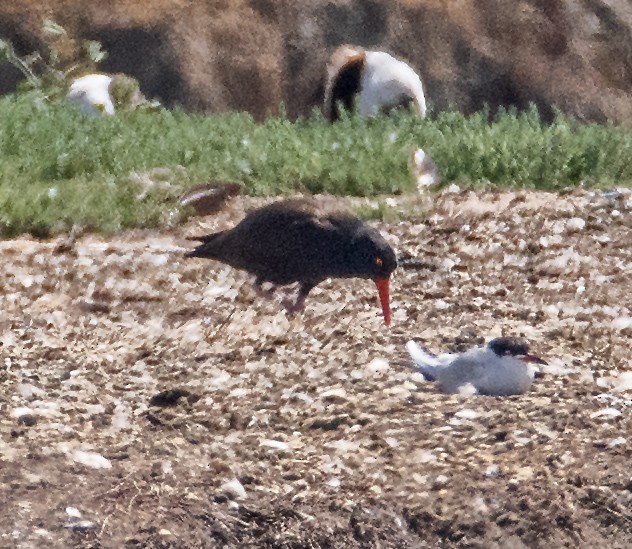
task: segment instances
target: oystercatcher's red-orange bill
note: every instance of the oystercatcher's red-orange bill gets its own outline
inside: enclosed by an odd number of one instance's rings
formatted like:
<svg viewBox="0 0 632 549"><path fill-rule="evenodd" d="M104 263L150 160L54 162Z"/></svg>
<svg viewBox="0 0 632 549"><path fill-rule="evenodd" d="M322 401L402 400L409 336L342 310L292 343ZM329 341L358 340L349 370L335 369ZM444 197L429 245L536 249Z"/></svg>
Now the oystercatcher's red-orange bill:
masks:
<svg viewBox="0 0 632 549"><path fill-rule="evenodd" d="M389 278L382 279L376 279L375 283L377 287L382 310L385 323L388 325L390 324L391 316L390 305L389 282Z"/></svg>

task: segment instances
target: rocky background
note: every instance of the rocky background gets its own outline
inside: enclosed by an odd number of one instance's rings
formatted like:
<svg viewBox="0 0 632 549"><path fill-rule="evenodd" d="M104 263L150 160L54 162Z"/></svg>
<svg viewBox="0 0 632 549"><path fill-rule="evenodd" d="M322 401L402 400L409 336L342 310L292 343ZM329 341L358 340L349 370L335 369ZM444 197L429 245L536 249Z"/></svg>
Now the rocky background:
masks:
<svg viewBox="0 0 632 549"><path fill-rule="evenodd" d="M145 95L158 98L168 107L180 105L188 110L202 112L246 110L258 118L275 112L282 101L291 117L307 114L322 101L324 68L329 53L341 43L353 43L370 48L383 48L405 58L420 71L430 100L438 110L454 106L465 112L478 111L484 104L523 107L534 101L548 118L555 108L589 121L632 120L632 3L622 0L481 0L474 2L431 0L209 0L201 3L182 0L103 0L94 4L78 0L14 0L0 3L0 35L12 40L22 55L43 47L42 19L51 18L66 28L78 48L84 38L100 40L111 56L102 64L102 70L128 73L138 78ZM20 74L8 65L0 67L0 94L14 90ZM64 54L72 57L72 44Z"/></svg>

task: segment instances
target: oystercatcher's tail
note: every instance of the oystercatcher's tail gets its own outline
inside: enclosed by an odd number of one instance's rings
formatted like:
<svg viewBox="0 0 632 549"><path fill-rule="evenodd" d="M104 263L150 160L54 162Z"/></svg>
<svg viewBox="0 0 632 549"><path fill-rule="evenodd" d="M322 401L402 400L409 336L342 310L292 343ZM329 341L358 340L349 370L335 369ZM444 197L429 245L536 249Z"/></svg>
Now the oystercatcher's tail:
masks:
<svg viewBox="0 0 632 549"><path fill-rule="evenodd" d="M203 242L191 251L186 253L184 257L194 257L211 258L216 257L216 243L219 237L223 235L226 231L222 231L208 235L187 237L186 240L199 241Z"/></svg>

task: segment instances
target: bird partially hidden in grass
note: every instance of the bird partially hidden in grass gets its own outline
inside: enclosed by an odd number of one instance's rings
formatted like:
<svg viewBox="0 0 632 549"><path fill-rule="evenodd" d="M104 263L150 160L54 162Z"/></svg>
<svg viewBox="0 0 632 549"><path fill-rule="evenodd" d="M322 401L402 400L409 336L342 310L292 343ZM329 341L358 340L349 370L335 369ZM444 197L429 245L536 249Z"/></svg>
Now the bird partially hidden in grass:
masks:
<svg viewBox="0 0 632 549"><path fill-rule="evenodd" d="M231 198L240 194L242 187L240 183L226 182L210 182L193 187L179 199L182 206L191 206L197 215L204 216L216 213L222 209Z"/></svg>
<svg viewBox="0 0 632 549"><path fill-rule="evenodd" d="M67 100L71 103L78 106L83 113L89 116L110 115L114 115L115 111L114 103L110 92L110 88L113 80L113 76L102 74L89 74L73 80L67 95Z"/></svg>
<svg viewBox="0 0 632 549"><path fill-rule="evenodd" d="M530 387L534 379L535 371L533 364L547 364L543 359L529 353L528 344L520 338L508 337L500 337L492 340L484 347L477 347L462 353L447 353L437 356L428 352L413 341L407 343L406 348L418 370L428 381L437 381L440 391L448 393L475 394L505 396L525 393Z"/></svg>
<svg viewBox="0 0 632 549"><path fill-rule="evenodd" d="M95 117L103 115L114 115L119 109L128 110L133 109L143 105L153 107L157 106L157 102L148 102L140 91L138 81L130 75L120 74L88 74L73 80L69 88L66 98L69 103L78 107L82 113L88 116Z"/></svg>
<svg viewBox="0 0 632 549"><path fill-rule="evenodd" d="M261 285L266 282L281 286L299 282L299 290L295 303L284 302L290 315L302 310L309 292L317 285L328 278L361 278L372 279L377 287L385 323L390 324L389 279L397 264L395 252L377 230L347 211L322 209L313 199L285 199L251 211L241 222L232 229L204 236L189 238L203 242L186 256L190 257L211 258L256 275L255 288L261 295L267 295Z"/></svg>

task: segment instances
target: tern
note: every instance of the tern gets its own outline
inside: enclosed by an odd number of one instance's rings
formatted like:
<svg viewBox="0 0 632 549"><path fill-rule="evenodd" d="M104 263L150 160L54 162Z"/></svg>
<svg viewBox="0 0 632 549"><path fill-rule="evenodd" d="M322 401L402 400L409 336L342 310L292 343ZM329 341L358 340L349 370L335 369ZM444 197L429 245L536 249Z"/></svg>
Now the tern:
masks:
<svg viewBox="0 0 632 549"><path fill-rule="evenodd" d="M522 394L529 390L535 375L535 364L547 364L543 359L529 353L528 344L522 339L511 337L500 337L492 340L484 347L476 347L463 353L445 353L437 356L430 353L411 340L406 344L406 348L417 368L428 380L438 382L439 389L446 393L477 394L503 396Z"/></svg>

